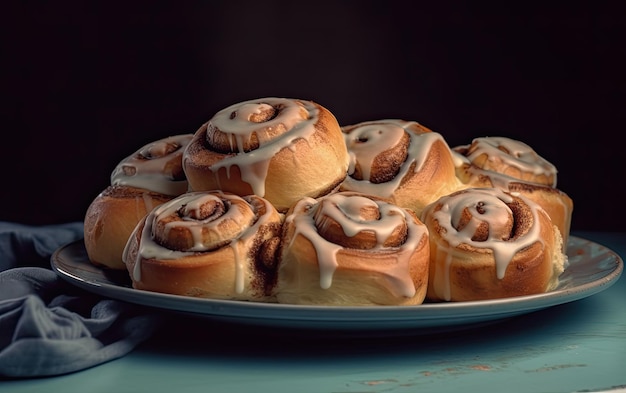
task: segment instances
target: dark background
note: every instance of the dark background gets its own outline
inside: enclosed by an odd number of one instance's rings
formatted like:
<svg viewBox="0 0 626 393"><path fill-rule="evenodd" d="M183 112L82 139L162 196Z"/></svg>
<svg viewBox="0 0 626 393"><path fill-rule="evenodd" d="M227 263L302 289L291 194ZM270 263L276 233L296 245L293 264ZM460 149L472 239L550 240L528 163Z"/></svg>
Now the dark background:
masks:
<svg viewBox="0 0 626 393"><path fill-rule="evenodd" d="M451 146L469 143L473 137L503 135L524 141L559 168L558 187L569 194L575 202L572 230L624 230L626 192L623 136L625 129L625 45L626 15L618 2L539 2L532 6L525 2L491 2L303 1L60 2L2 2L2 135L0 220L39 225L81 220L91 200L108 184L112 168L123 158L150 141L174 134L193 132L220 109L240 101L269 96L311 99L329 108L343 125L383 118L415 120L442 134Z"/></svg>

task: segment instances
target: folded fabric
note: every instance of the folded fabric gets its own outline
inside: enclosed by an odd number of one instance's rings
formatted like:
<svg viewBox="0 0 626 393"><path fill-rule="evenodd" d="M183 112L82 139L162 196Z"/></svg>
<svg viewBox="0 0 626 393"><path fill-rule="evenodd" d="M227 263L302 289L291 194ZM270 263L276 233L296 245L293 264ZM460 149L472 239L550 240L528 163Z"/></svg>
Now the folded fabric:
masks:
<svg viewBox="0 0 626 393"><path fill-rule="evenodd" d="M100 297L71 285L60 278L49 268L51 254L61 245L82 238L82 223L72 223L55 226L32 227L0 221L0 325L0 377L35 377L56 375L78 371L124 356L152 334L159 322L159 316L143 307Z"/></svg>
<svg viewBox="0 0 626 393"><path fill-rule="evenodd" d="M15 223L0 221L0 271L19 266L35 266L48 268L50 265L50 257L55 250L62 245L83 237L83 222L71 222L58 225L36 226L32 226Z"/></svg>

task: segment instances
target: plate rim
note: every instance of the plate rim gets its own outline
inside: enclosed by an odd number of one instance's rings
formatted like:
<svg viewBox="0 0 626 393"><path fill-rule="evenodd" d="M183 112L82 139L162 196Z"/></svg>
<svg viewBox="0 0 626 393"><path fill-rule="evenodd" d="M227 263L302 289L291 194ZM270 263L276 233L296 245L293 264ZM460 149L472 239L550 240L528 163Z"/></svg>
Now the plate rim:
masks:
<svg viewBox="0 0 626 393"><path fill-rule="evenodd" d="M573 287L553 290L545 293L499 299L458 302L424 303L419 305L379 306L344 306L302 305L199 298L140 290L111 283L88 280L59 267L57 262L61 254L73 248L84 248L84 239L78 239L61 246L54 251L50 259L52 268L58 276L72 284L99 295L144 306L196 315L257 323L281 323L296 322L332 324L367 322L428 322L448 319L449 314L454 314L454 319L471 318L484 320L505 318L579 300L602 291L613 285L622 275L624 264L620 255L608 247L588 239L571 235L569 241L587 242L601 249L612 258L612 268L607 268L605 274L598 278ZM89 264L90 269L103 269Z"/></svg>

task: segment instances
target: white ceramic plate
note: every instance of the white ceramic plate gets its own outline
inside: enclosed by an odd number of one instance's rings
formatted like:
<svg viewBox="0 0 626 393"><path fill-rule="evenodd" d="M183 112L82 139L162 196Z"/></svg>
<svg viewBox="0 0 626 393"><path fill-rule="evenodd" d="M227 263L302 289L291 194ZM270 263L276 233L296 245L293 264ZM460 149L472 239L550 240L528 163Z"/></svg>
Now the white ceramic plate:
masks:
<svg viewBox="0 0 626 393"><path fill-rule="evenodd" d="M603 246L585 239L571 236L568 246L569 266L561 276L559 288L543 294L485 301L439 303L427 303L416 306L387 306L343 307L305 306L205 299L165 294L133 289L130 285L130 279L125 271L112 271L94 266L89 261L82 241L73 242L58 249L51 258L52 269L61 277L73 284L100 295L145 306L241 324L287 328L299 328L372 333L383 332L396 334L400 331L415 333L426 333L460 329L497 321L585 298L608 288L619 278L623 270L623 261L615 252Z"/></svg>

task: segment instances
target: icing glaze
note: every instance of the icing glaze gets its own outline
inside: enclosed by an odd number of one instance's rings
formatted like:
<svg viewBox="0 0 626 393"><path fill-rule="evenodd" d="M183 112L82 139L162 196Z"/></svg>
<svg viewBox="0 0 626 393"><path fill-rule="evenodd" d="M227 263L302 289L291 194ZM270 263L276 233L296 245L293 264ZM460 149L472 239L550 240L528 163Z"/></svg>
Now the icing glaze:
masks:
<svg viewBox="0 0 626 393"><path fill-rule="evenodd" d="M224 157L210 165L210 170L217 173L222 167L230 177L231 170L235 167L240 168L242 180L249 184L254 194L264 197L266 193L266 179L270 162L282 149L296 150L295 141L301 139L307 142L316 131L315 125L319 120L319 110L312 102L282 98L266 98L266 99L247 101L232 105L216 113L207 125L207 144L212 145L211 137L213 133L221 133L226 135L229 150ZM262 114L268 112L273 113L266 119ZM220 183L219 188L225 189L229 186ZM293 165L297 167L298 163L294 160ZM256 120L257 116L264 120Z"/></svg>
<svg viewBox="0 0 626 393"><path fill-rule="evenodd" d="M249 199L218 191L212 192L188 192L153 209L145 218L145 223L139 235L139 247L131 274L133 281L141 281L141 259L151 259L176 261L185 257L209 252L222 247L230 247L233 251L235 259L235 293L243 293L246 280L246 254L261 226L268 223L274 209L268 201L258 198L264 205L266 214L260 215ZM178 250L168 247L158 238L167 238L171 230L182 227L186 229L193 240L190 247ZM209 215L203 211L206 204L220 205L222 209L211 209ZM226 225L228 221L235 222L237 225ZM128 243L123 254L128 255ZM159 221L166 222L157 229ZM170 220L173 216L178 218ZM138 235L134 233L130 237Z"/></svg>
<svg viewBox="0 0 626 393"><path fill-rule="evenodd" d="M320 287L326 289L332 286L333 276L338 264L338 254L345 248L341 245L327 240L322 235L330 221L339 223L346 237L352 237L366 230L375 234L376 243L372 249L360 250L366 253L375 253L392 250L396 263L392 265L377 266L374 259L368 264L365 254L362 261L372 271L383 273L395 296L414 297L416 289L409 273L411 256L422 238L427 232L424 225L415 221L404 209L388 203L372 199L366 196L345 195L344 193L335 193L319 199L304 198L295 205L292 213L286 217L285 224L293 226L295 232L291 239L292 243L298 236L302 236L310 241L316 252L319 274ZM402 244L395 247L389 247L384 245L394 230L402 225L408 226L408 235ZM367 207L379 210L379 216L375 219L365 217L360 214Z"/></svg>
<svg viewBox="0 0 626 393"><path fill-rule="evenodd" d="M474 139L471 144L452 148L457 176L465 187L494 187L502 189L508 192L521 194L542 206L559 229L563 238L565 249L569 237L573 208L573 201L567 194L556 188L557 180L557 171L554 165L538 155L530 146L522 142L505 137L485 137Z"/></svg>
<svg viewBox="0 0 626 393"><path fill-rule="evenodd" d="M435 141L445 142L441 134L422 128L417 122L394 119L387 119L378 121L366 122L348 128L344 127L344 136L350 156L349 176L354 173L354 169L357 164L361 170L363 180L348 176L342 185L342 189L377 195L387 198L392 196L409 172L413 163L415 173L420 171ZM381 183L374 183L370 181L374 160L383 152L397 145L405 134L409 135L410 139L407 158L402 164L399 172L392 180Z"/></svg>
<svg viewBox="0 0 626 393"><path fill-rule="evenodd" d="M131 155L120 161L113 171L110 180L112 185L124 185L148 190L172 196L177 196L184 193L188 190L188 183L182 168L182 153L192 138L193 134L183 134L169 137L152 142L142 147Z"/></svg>
<svg viewBox="0 0 626 393"><path fill-rule="evenodd" d="M554 165L536 153L534 149L522 142L510 138L498 136L494 137L487 137L475 138L470 145L459 146L454 148L456 166L460 167L464 164L470 164L469 171L478 175L489 175L496 187L506 187L508 183L514 179L535 182L553 187L557 185L557 170ZM483 156L488 158L481 163L478 158Z"/></svg>
<svg viewBox="0 0 626 393"><path fill-rule="evenodd" d="M496 270L497 278L502 279L510 262L517 253L537 242L543 243L538 218L538 206L518 195L529 207L532 214L532 223L526 226L527 230L512 237L511 230L515 223L510 224L510 220L514 219L514 215L509 205L513 202L513 196L497 188L474 188L442 197L435 203L429 206L422 214L423 221L429 226L428 215L432 217L444 230L438 232L445 242L437 242L437 249L434 257L445 259L445 267L443 271L436 269L434 273L435 286L443 289L442 298L449 301L451 297L450 276L450 268L453 258L461 253L457 248L463 243L479 249L488 249L492 251ZM478 228L483 222L488 224L488 236L478 241L472 239ZM468 222L464 215L468 211L471 216ZM434 207L441 206L440 210ZM461 225L461 220L466 221Z"/></svg>

